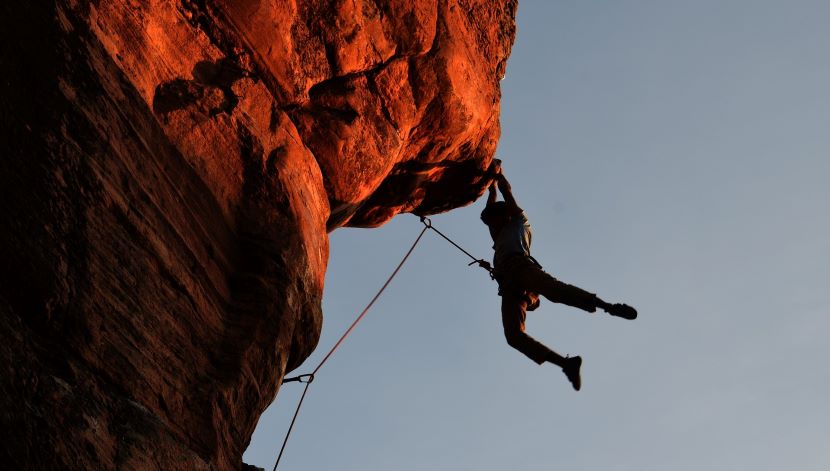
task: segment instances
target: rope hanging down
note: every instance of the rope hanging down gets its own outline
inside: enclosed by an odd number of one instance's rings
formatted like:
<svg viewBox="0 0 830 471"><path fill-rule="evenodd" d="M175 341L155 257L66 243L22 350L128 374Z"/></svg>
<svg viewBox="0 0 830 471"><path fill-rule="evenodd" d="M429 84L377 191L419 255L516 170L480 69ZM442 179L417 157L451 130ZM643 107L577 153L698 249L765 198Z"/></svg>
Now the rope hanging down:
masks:
<svg viewBox="0 0 830 471"><path fill-rule="evenodd" d="M284 379L281 383L297 382L304 383L305 386L280 449L273 471L277 469L307 392L316 375L323 366L367 313L392 281L416 247L426 231L430 229L434 231L473 260L469 265L477 264L488 271L492 277L492 269L487 261L476 258L433 226L429 218L420 215L420 219L424 226L416 239L392 273L376 294L311 373Z"/></svg>

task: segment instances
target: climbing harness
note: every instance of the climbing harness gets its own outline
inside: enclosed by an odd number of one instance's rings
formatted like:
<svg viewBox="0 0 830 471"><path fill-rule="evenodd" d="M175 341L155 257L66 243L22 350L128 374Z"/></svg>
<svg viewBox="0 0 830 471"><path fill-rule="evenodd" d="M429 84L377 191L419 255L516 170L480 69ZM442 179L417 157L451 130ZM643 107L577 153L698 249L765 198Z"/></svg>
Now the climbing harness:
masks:
<svg viewBox="0 0 830 471"><path fill-rule="evenodd" d="M424 226L416 239L392 273L376 294L320 362L311 373L283 379L282 383L297 382L306 384L304 388L279 452L273 471L276 471L297 418L307 392L317 373L338 348L371 308L392 281L417 246L426 231L431 229L473 260L468 266L476 264L487 270L493 279L493 270L488 261L476 258L432 225L431 220L423 215L419 217Z"/></svg>

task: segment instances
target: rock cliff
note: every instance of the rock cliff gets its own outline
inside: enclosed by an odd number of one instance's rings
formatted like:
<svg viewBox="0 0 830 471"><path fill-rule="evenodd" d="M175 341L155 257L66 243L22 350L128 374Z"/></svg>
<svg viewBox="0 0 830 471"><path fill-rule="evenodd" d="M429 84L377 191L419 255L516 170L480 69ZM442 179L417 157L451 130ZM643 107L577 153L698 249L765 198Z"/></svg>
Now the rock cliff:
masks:
<svg viewBox="0 0 830 471"><path fill-rule="evenodd" d="M276 396L282 375L299 365L316 346L322 321L320 304L328 253L328 232L342 226L376 227L400 213L432 214L470 203L482 194L489 180L483 174L493 156L499 133L499 85L513 39L516 1L464 0L56 0L35 2L4 2L0 9L0 88L0 205L5 220L0 229L0 426L4 430L0 459L10 469L237 470L259 415Z"/></svg>

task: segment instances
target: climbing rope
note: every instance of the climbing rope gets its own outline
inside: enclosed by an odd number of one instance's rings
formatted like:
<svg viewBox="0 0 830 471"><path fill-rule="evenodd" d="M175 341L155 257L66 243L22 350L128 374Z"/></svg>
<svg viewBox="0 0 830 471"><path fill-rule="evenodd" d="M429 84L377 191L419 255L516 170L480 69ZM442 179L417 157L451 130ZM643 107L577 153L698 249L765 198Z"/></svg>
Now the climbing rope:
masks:
<svg viewBox="0 0 830 471"><path fill-rule="evenodd" d="M475 257L463 248L432 225L431 219L420 215L420 220L427 228L432 230L473 260L467 265L470 266L476 264L488 271L492 279L493 277L493 270L489 262L483 259L479 259Z"/></svg>
<svg viewBox="0 0 830 471"><path fill-rule="evenodd" d="M429 227L424 227L412 245L389 277L376 294L335 344L311 373L290 378L285 379L282 383L293 382L300 382L305 383L305 387L283 442L273 470L276 471L293 428L295 422L309 387L314 380L315 376L332 355L340 346L346 338L353 330L371 308L385 290L407 260Z"/></svg>
<svg viewBox="0 0 830 471"><path fill-rule="evenodd" d="M468 266L477 264L488 271L492 277L492 269L487 261L476 258L433 226L429 218L420 215L420 219L424 226L416 239L392 273L376 294L311 373L301 375L284 379L281 383L297 382L304 383L305 386L280 449L273 471L276 471L299 413L308 390L316 375L323 366L372 307L394 278L417 246L426 231L431 229L473 260Z"/></svg>

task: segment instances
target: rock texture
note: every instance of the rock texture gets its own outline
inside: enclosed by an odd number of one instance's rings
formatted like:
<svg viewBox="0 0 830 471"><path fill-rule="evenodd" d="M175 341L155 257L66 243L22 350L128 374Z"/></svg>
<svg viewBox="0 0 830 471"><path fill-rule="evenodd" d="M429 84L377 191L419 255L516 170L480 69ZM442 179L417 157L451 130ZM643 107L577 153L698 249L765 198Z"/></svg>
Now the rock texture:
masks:
<svg viewBox="0 0 830 471"><path fill-rule="evenodd" d="M320 303L328 254L328 232L342 226L374 227L405 211L428 215L468 204L482 194L499 133L499 84L514 35L515 0L304 0L55 0L35 2L5 2L0 6L1 122L0 206L6 220L0 227L0 408L0 461L9 469L236 470L261 412L275 398L283 374L298 366L316 346L322 321Z"/></svg>

